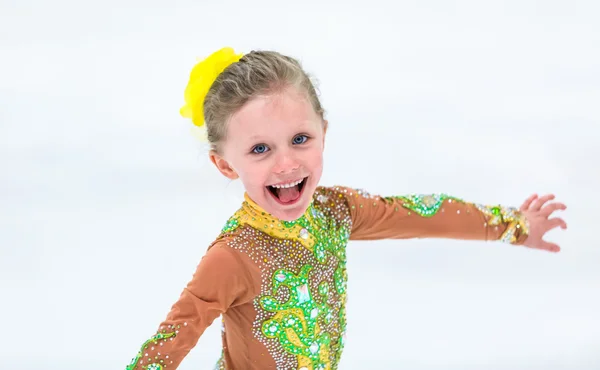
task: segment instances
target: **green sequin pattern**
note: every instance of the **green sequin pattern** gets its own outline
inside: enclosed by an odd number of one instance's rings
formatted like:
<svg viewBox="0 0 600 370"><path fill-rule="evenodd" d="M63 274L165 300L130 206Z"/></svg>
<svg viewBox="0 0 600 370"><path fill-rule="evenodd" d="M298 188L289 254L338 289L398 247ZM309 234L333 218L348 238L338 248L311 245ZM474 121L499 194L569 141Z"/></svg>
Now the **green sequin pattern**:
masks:
<svg viewBox="0 0 600 370"><path fill-rule="evenodd" d="M234 216L229 219L224 226L221 231L223 234L226 233L234 231L239 225L239 220Z"/></svg>
<svg viewBox="0 0 600 370"><path fill-rule="evenodd" d="M418 214L423 217L431 217L438 213L445 201L449 201L464 202L464 201L458 198L450 196L446 194L420 194L416 195L399 196L387 197L382 198L389 203L400 202L401 206Z"/></svg>
<svg viewBox="0 0 600 370"><path fill-rule="evenodd" d="M351 223L346 199L330 188L320 188L315 195L315 201L301 218L292 222L282 222L272 226L286 228L281 238L266 234L261 229L271 229L271 225L255 228L230 220L223 230L231 230L235 224L237 238L229 244L235 249L245 252L261 269L263 278L261 292L254 302L257 315L254 325L254 334L265 346L275 361L277 368L292 369L332 370L337 368L343 350L346 327L345 309L347 285L346 256L346 246L350 237ZM310 238L313 242L311 249L301 242ZM286 238L287 232L298 233ZM259 212L255 219L265 215Z"/></svg>
<svg viewBox="0 0 600 370"><path fill-rule="evenodd" d="M138 364L143 357L143 351L147 349L151 344L158 345L159 342L174 338L176 335L175 331L170 333L158 333L144 343L139 351L136 356L132 359L131 363L127 366L125 370L131 370L135 369ZM141 363L139 363L142 369L147 370L163 370L163 367L165 360L157 357L153 359L152 358L148 359L151 363L144 365Z"/></svg>
<svg viewBox="0 0 600 370"><path fill-rule="evenodd" d="M328 356L323 356L323 352L328 351L330 343L329 333L320 330L319 320L323 319L325 323L329 323L332 319L330 306L326 303L327 294L326 283L322 283L324 288L320 289L321 297L319 301L313 299L312 294L308 286L309 272L314 268L309 265L303 265L299 275L295 275L291 272L282 269L277 271L273 279L273 291L276 292L280 287L284 286L289 289L291 297L285 302L280 302L272 296L264 296L259 299L260 305L264 310L275 314L272 319L264 321L262 325L262 332L268 338L277 338L282 347L288 352L310 360L313 368L325 368L329 360Z"/></svg>
<svg viewBox="0 0 600 370"><path fill-rule="evenodd" d="M312 201L303 216L292 222L277 220L248 199L223 227L219 238L226 238L228 246L244 254L252 260L260 274L260 282L254 281L261 288L251 303L256 313L251 330L255 338L264 345L266 351L252 351L250 360L256 362L273 360L276 369L317 370L337 370L345 344L347 287L346 247L353 229L351 214L365 207L388 207L384 210L398 211L402 208L408 211L399 213L401 220L406 212L428 219L444 211L444 206L453 203L468 204L466 214L473 207L485 217L477 227L484 227L506 225L500 240L513 244L527 235L529 226L525 217L517 209L498 206L475 205L445 194L423 194L386 197L373 196L363 190L340 187L327 188L318 187ZM180 328L170 325L146 342L126 370L167 370L174 362L166 355L153 350L155 345L174 340ZM214 369L225 370L227 351L236 350L225 346L223 354ZM225 329L222 337L227 344ZM425 221L417 216L416 221ZM479 217L472 218L479 223ZM455 214L461 214L460 208ZM250 308L244 303L244 309Z"/></svg>

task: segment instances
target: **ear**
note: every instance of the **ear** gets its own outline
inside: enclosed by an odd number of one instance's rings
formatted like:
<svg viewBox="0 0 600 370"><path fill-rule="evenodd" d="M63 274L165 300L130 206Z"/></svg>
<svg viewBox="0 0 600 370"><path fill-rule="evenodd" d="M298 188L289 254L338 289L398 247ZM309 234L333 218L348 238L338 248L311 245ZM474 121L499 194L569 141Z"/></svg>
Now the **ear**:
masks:
<svg viewBox="0 0 600 370"><path fill-rule="evenodd" d="M209 157L211 161L217 168L221 174L230 179L234 180L238 178L238 176L236 172L226 160L214 150L209 151Z"/></svg>

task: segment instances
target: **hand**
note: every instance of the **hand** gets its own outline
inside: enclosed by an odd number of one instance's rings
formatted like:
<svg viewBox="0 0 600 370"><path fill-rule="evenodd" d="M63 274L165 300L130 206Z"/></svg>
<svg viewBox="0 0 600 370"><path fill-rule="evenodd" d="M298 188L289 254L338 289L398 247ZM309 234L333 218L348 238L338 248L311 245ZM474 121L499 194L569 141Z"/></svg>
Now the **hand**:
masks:
<svg viewBox="0 0 600 370"><path fill-rule="evenodd" d="M552 194L539 197L535 194L527 199L522 205L520 209L529 222L529 235L525 241L524 245L531 248L546 250L552 252L560 252L560 247L556 244L547 242L542 239L547 232L559 226L563 229L567 228L566 222L562 219L557 217L549 218L556 210L566 210L566 204L555 202L547 203L556 197Z"/></svg>

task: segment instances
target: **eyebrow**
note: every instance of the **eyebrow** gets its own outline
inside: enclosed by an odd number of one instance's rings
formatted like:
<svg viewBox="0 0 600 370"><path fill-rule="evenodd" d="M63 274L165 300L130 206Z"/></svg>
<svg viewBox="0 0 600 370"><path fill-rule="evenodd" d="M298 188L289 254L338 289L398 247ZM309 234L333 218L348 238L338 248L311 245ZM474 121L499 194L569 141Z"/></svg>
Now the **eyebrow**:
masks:
<svg viewBox="0 0 600 370"><path fill-rule="evenodd" d="M299 133L306 133L311 130L310 123L310 121L305 121L307 122L302 122L298 127L296 135ZM250 136L249 135L248 140L253 141L257 141L264 140L263 136L256 134L254 134Z"/></svg>
<svg viewBox="0 0 600 370"><path fill-rule="evenodd" d="M255 134L248 137L249 142L250 141L256 141L262 139L262 136Z"/></svg>

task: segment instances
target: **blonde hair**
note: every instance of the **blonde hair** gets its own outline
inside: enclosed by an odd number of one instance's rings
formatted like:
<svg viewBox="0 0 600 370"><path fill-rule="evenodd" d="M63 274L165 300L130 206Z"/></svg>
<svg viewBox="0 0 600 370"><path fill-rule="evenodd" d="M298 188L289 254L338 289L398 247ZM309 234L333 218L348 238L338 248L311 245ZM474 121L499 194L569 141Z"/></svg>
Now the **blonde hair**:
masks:
<svg viewBox="0 0 600 370"><path fill-rule="evenodd" d="M279 93L289 87L293 87L306 94L308 100L317 114L324 120L324 110L321 105L316 89L310 77L303 69L297 60L273 51L253 51L243 56L238 62L230 65L219 75L211 86L204 100L203 111L208 140L212 149L218 152L219 146L226 138L228 119L253 97Z"/></svg>

